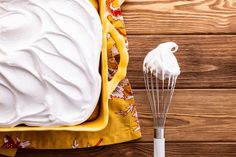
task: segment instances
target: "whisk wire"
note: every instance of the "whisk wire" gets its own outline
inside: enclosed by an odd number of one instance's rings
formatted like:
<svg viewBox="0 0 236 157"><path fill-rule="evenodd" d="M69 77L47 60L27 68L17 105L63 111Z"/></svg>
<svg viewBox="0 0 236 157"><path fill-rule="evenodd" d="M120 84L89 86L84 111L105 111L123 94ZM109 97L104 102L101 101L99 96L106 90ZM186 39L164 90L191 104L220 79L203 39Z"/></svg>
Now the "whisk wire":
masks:
<svg viewBox="0 0 236 157"><path fill-rule="evenodd" d="M156 117L157 115L154 110L155 104L153 102L152 96L150 90L151 92L149 82L149 75L148 77L149 73L148 72L144 72L144 79L146 90L148 97L148 98L152 112L153 116L154 126L157 125L157 118Z"/></svg>
<svg viewBox="0 0 236 157"><path fill-rule="evenodd" d="M165 96L166 96L164 101L163 102L164 109L163 110L164 113L167 113L169 105L169 103L168 103L170 98L171 90L171 85L170 87L171 83L172 77L169 77L168 80L168 82L166 90L163 92L165 92ZM166 114L164 114L163 120L163 124L165 124Z"/></svg>
<svg viewBox="0 0 236 157"><path fill-rule="evenodd" d="M165 123L167 114L173 95L177 78L176 76L170 76L166 82L165 81L164 76L162 76L162 78L161 83L159 80L158 73L149 72L145 71L144 74L144 80L147 94L151 109L152 110L154 125L155 128L164 128Z"/></svg>
<svg viewBox="0 0 236 157"><path fill-rule="evenodd" d="M169 78L169 82L170 82L167 89L168 89L167 94L168 92L168 95L166 99L165 109L164 112L167 113L169 109L170 104L174 93L176 83L177 77L176 76L172 76L170 77ZM164 118L164 124L166 120L166 114Z"/></svg>
<svg viewBox="0 0 236 157"><path fill-rule="evenodd" d="M157 117L156 105L155 92L154 86L155 88L153 81L153 74L151 71L150 81L151 79L151 83L152 95L153 103L154 107L153 105L154 112L153 110L154 114L156 120Z"/></svg>
<svg viewBox="0 0 236 157"><path fill-rule="evenodd" d="M159 91L157 89L159 89L159 79L156 77L156 94L157 98L156 96L157 102L157 107L156 105L157 111L158 114L160 111L160 106L159 95ZM157 72L156 75L157 77Z"/></svg>

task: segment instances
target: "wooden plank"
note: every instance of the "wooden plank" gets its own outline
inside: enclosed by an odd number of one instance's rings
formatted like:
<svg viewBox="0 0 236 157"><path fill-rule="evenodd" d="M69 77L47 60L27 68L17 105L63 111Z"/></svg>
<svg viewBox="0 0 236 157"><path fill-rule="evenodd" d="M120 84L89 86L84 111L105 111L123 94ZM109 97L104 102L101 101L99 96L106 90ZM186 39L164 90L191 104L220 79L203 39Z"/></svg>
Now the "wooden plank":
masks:
<svg viewBox="0 0 236 157"><path fill-rule="evenodd" d="M167 117L166 126L166 140L169 141L236 141L236 89L228 90L210 90L212 89L204 90L179 90L181 89L175 91L172 104L171 104L169 113ZM144 90L136 90L134 91L137 107L139 114L140 122L143 136L142 141L151 141L153 137L152 117L147 98L146 94Z"/></svg>
<svg viewBox="0 0 236 157"><path fill-rule="evenodd" d="M108 156L117 157L151 157L153 152L153 143L125 143L123 144L117 144L117 145L101 147L75 150L19 150L16 157L54 157L72 157L79 156L84 157L82 156L91 157L110 157ZM166 142L166 157L184 157L188 156L195 157L236 157L236 143L225 143L221 142L217 143L192 142L182 143L172 143Z"/></svg>
<svg viewBox="0 0 236 157"><path fill-rule="evenodd" d="M169 41L174 41L179 44L179 52L175 53L180 64L181 70L182 72L177 82L177 88L236 88L236 35L220 35L222 36L214 35L171 35L128 35L129 43L129 47L130 61L128 69L128 78L130 79L133 88L144 88L143 74L142 69L143 60L146 54L157 46L159 43Z"/></svg>
<svg viewBox="0 0 236 157"><path fill-rule="evenodd" d="M235 1L231 0L166 0L126 0L126 1L122 8L125 19L126 27L129 34L189 34L202 33L206 34L213 33L223 34L236 33L236 5Z"/></svg>

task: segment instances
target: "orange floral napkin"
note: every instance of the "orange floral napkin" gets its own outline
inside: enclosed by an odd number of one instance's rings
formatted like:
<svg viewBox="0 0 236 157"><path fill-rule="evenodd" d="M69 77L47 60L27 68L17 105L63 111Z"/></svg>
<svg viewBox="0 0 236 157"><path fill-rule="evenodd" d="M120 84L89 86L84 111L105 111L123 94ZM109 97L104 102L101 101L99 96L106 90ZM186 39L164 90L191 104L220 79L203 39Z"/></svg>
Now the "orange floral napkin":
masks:
<svg viewBox="0 0 236 157"><path fill-rule="evenodd" d="M128 78L126 78L120 82L120 83L112 94L109 99L109 121L107 127L103 130L96 132L82 132L60 131L50 131L28 132L9 132L0 133L0 154L6 154L14 157L17 148L44 149L74 149L86 147L108 145L132 140L137 139L141 137L140 127L135 103L132 90L129 82ZM124 0L106 0L106 15L110 22L117 30L123 37L126 41L126 47L128 45L124 23L120 7ZM107 38L108 44L107 44L109 75L109 79L111 79L115 73L117 69L119 60L119 52L116 46L116 43L108 33ZM96 0L91 0L91 2L99 11L99 2Z"/></svg>

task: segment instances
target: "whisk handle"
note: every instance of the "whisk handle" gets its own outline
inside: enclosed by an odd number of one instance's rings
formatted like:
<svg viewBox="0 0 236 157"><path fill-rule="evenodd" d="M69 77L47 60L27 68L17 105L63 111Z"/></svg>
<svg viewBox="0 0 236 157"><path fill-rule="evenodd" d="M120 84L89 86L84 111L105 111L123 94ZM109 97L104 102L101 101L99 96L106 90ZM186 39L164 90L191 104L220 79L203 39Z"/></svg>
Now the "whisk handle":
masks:
<svg viewBox="0 0 236 157"><path fill-rule="evenodd" d="M165 139L164 138L160 139L154 138L154 157L165 157Z"/></svg>

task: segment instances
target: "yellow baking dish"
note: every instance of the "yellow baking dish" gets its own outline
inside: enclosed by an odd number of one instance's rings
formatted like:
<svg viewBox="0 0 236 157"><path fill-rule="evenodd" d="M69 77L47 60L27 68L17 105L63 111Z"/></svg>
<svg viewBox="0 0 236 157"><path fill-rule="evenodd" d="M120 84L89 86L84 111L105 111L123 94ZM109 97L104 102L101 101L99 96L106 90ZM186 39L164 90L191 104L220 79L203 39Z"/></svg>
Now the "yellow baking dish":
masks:
<svg viewBox="0 0 236 157"><path fill-rule="evenodd" d="M109 96L115 89L121 80L125 78L127 69L128 61L128 56L127 49L125 45L125 41L124 39L109 21L106 16L106 0L99 0L99 12L103 28L103 41L101 59L101 66L102 86L102 90L100 98L100 104L98 104L100 107L100 112L97 119L90 121L85 122L82 124L74 126L52 127L37 127L23 126L19 126L12 128L0 128L0 132L23 131L97 131L101 130L106 127L108 123L109 113L108 100ZM108 72L107 49L107 34L110 34L117 44L117 47L120 53L120 60L119 64L118 69L112 80L108 81Z"/></svg>

